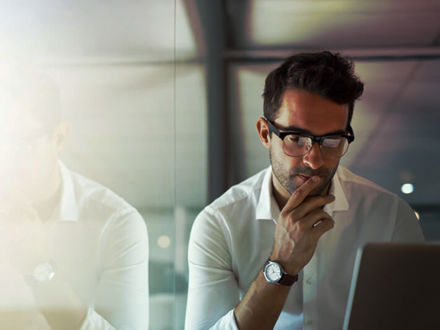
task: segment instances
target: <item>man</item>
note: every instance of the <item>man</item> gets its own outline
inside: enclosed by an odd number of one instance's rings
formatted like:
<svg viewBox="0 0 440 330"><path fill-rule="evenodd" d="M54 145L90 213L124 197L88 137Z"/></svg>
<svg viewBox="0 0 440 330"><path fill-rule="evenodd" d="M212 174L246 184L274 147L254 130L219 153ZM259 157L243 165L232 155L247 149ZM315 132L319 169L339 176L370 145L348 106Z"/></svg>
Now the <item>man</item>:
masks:
<svg viewBox="0 0 440 330"><path fill-rule="evenodd" d="M0 72L1 151L0 174L1 179L0 194L0 273L2 294L0 298L0 328L5 329L140 329L148 329L148 240L145 222L136 210L121 198L106 188L69 170L57 159L68 135L68 128L60 119L57 92L50 82L39 73L29 72L21 67L2 66Z"/></svg>
<svg viewBox="0 0 440 330"><path fill-rule="evenodd" d="M355 256L358 248L370 241L423 241L423 236L415 216L409 206L395 195L337 165L355 136L350 125L355 101L362 93L363 85L354 74L352 63L338 54L326 52L295 54L267 76L264 93L264 116L257 121L257 130L262 144L269 149L271 167L233 187L201 212L194 223L189 244L189 286L186 323L186 329L341 329L348 296Z"/></svg>

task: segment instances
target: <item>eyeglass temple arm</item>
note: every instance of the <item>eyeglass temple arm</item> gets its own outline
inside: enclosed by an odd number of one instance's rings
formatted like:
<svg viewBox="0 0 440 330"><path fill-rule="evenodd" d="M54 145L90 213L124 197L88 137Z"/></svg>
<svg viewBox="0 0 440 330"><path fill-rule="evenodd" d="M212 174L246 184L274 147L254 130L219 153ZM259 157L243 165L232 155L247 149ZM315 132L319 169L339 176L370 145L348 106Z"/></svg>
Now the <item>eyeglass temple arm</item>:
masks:
<svg viewBox="0 0 440 330"><path fill-rule="evenodd" d="M347 130L349 134L352 137L349 139L349 143L353 142L355 138L354 132L351 126L352 125L348 125Z"/></svg>

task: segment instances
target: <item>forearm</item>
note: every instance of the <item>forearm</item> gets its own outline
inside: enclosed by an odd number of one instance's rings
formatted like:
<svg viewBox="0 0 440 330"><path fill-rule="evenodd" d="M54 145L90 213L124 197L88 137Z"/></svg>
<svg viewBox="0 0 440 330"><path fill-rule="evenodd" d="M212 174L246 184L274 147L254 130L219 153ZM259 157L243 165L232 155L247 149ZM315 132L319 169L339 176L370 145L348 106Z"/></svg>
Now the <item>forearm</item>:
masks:
<svg viewBox="0 0 440 330"><path fill-rule="evenodd" d="M322 234L332 228L334 221L322 208L326 204L335 200L333 195L307 197L319 183L319 177L314 176L296 190L282 209L275 228L274 245L270 260L278 262L287 274L297 275L312 258L318 241ZM261 271L234 312L239 329L273 329L282 310L291 287L268 283Z"/></svg>
<svg viewBox="0 0 440 330"><path fill-rule="evenodd" d="M268 283L264 277L263 273L261 271L252 283L246 294L238 305L234 310L234 315L238 326L240 330L255 329L273 329L283 308L291 287L282 285Z"/></svg>
<svg viewBox="0 0 440 330"><path fill-rule="evenodd" d="M54 329L79 329L87 314L87 306L83 303L72 289L69 284L61 279L54 278L53 280L47 283L37 284L39 283L28 283L32 291L39 309L42 313L51 327Z"/></svg>

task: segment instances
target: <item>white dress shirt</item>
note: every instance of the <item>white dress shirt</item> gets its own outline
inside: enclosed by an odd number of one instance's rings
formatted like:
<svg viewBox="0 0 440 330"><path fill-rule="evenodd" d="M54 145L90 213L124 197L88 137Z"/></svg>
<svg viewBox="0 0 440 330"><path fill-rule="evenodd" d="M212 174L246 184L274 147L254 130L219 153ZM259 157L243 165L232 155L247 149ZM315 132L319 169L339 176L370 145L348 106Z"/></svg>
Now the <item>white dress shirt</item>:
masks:
<svg viewBox="0 0 440 330"><path fill-rule="evenodd" d="M48 236L51 259L55 266L55 276L61 276L74 294L89 309L80 330L108 330L112 329L127 330L144 330L148 328L148 238L145 222L138 212L124 200L106 188L67 169L63 164L59 163L62 179L61 198L59 204L50 218L44 225ZM7 307L17 310L21 308L28 309L34 306L32 292L23 285L23 290L15 294L15 304L3 307L2 312ZM24 314L33 322L25 327L16 327L12 325L7 329L50 329L38 309ZM15 277L14 281L19 282L21 278ZM0 321L5 321L0 312ZM5 324L1 323L1 330Z"/></svg>
<svg viewBox="0 0 440 330"><path fill-rule="evenodd" d="M185 328L189 330L202 329L237 329L233 311L261 270L272 251L275 227L280 211L272 193L272 172L270 167L233 187L202 211L195 220L191 233L188 256L189 266L189 286ZM274 329L320 329L325 330L342 328L356 253L366 242L418 242L423 241L423 235L414 213L406 203L395 195L367 180L355 175L343 167L339 167L332 181L330 191L336 198L334 202L325 206L324 210L335 220L335 226L321 237L311 260L299 274L299 280L292 287Z"/></svg>

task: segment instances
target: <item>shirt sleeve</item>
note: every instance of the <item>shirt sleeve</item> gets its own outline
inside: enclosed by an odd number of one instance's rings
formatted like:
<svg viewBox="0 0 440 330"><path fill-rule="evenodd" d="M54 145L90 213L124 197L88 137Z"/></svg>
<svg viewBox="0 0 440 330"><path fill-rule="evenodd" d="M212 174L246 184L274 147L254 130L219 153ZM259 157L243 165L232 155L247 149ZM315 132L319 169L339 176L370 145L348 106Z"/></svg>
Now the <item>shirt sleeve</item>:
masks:
<svg viewBox="0 0 440 330"><path fill-rule="evenodd" d="M82 324L80 330L95 330L97 329L102 330L116 330L110 323L106 321L103 317L93 310L93 308L89 308L85 319Z"/></svg>
<svg viewBox="0 0 440 330"><path fill-rule="evenodd" d="M419 221L415 215L414 211L407 203L402 200L399 200L398 208L397 212L396 221L393 232L392 237L392 242L419 243L424 242L424 237Z"/></svg>
<svg viewBox="0 0 440 330"><path fill-rule="evenodd" d="M227 243L227 230L220 216L212 214L205 209L196 219L191 231L188 254L189 270L189 282L185 329L191 330L202 329L225 329L238 330L234 316L233 310L239 301L239 291L237 282L232 269L232 258Z"/></svg>
<svg viewBox="0 0 440 330"><path fill-rule="evenodd" d="M149 310L148 299L148 237L146 225L142 217L134 210L130 210L112 217L101 235L99 244L101 264L101 269L98 279L98 285L95 293L94 308L88 313L81 330L91 329L100 330L114 329L123 330L143 330L148 328L148 314Z"/></svg>

